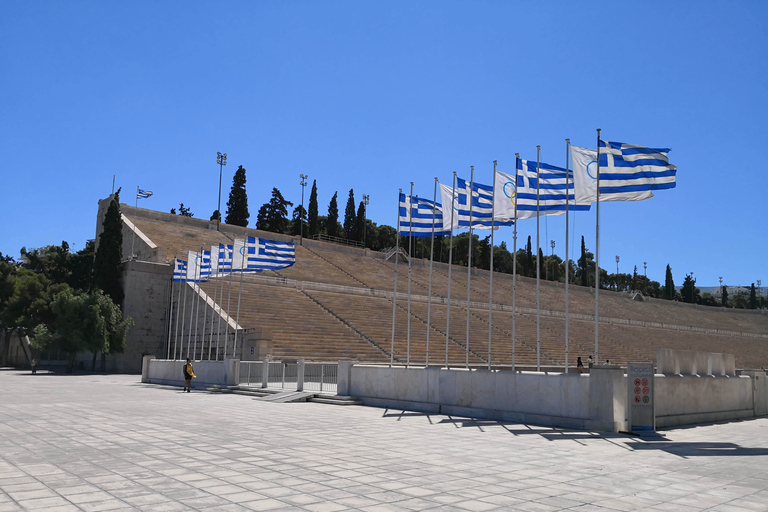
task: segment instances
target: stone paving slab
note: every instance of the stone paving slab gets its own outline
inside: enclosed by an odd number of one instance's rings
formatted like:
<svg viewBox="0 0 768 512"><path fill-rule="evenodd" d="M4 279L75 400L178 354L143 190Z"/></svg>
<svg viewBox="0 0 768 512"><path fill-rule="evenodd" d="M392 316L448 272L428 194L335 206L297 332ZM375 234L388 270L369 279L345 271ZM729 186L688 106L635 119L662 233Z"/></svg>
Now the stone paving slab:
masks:
<svg viewBox="0 0 768 512"><path fill-rule="evenodd" d="M313 403L269 403L234 394L183 393L177 388L142 384L136 375L77 375L31 374L0 369L0 511L66 512L71 511L314 511L547 511L768 511L768 418L667 430L660 437L634 437L354 406L344 407Z"/></svg>

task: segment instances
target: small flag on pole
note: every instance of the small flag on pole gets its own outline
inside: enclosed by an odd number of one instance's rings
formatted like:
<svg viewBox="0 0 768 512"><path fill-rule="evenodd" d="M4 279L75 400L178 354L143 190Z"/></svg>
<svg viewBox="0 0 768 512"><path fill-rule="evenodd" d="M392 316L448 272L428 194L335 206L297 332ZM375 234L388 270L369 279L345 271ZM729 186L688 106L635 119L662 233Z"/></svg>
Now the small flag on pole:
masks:
<svg viewBox="0 0 768 512"><path fill-rule="evenodd" d="M206 282L210 273L210 253L207 251L198 252L192 251L188 251L187 272L186 281L199 282Z"/></svg>
<svg viewBox="0 0 768 512"><path fill-rule="evenodd" d="M173 278L173 281L179 282L180 281L186 281L187 262L179 259L175 259Z"/></svg>
<svg viewBox="0 0 768 512"><path fill-rule="evenodd" d="M146 191L139 188L138 190L137 188L137 199L141 199L148 198L154 194L150 191Z"/></svg>
<svg viewBox="0 0 768 512"><path fill-rule="evenodd" d="M434 224L434 236L448 235L449 231L444 228L443 212L441 204L425 199L416 196L412 197L400 192L399 200L400 204L399 212L399 228L401 236L427 237L431 237L433 233L433 222Z"/></svg>

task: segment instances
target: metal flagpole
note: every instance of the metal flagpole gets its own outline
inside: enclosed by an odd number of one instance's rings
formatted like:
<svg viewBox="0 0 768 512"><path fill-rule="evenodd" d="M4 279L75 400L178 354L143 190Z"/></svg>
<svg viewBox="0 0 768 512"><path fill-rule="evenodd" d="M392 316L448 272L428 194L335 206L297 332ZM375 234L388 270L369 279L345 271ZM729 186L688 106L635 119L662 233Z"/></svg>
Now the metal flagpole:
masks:
<svg viewBox="0 0 768 512"><path fill-rule="evenodd" d="M179 316L184 316L179 314L181 306L181 293L183 280L180 273L179 285L178 289L177 300L177 309L175 330L174 337L174 359L176 359L178 350L179 325Z"/></svg>
<svg viewBox="0 0 768 512"><path fill-rule="evenodd" d="M412 227L413 199L413 182L410 182L410 194L408 202L409 236L408 267L408 280L407 319L407 346L406 367L410 366L410 335L411 313L411 263L413 251L412 247L413 245Z"/></svg>
<svg viewBox="0 0 768 512"><path fill-rule="evenodd" d="M570 274L569 261L569 198L570 194L569 175L569 163L570 139L566 139L567 146L566 153L566 225L565 248L565 364L564 371L568 374L569 352L569 278Z"/></svg>
<svg viewBox="0 0 768 512"><path fill-rule="evenodd" d="M135 222L132 222L133 229L131 250L131 260L135 259L134 258L134 252L135 234L136 236L135 229ZM138 205L138 199L139 187L137 185L135 204L136 209Z"/></svg>
<svg viewBox="0 0 768 512"><path fill-rule="evenodd" d="M429 349L430 341L431 319L432 286L433 270L434 241L435 237L436 205L436 198L438 183L437 177L435 177L433 200L432 210L433 208L432 231L430 257L429 285L428 298L427 332L426 335L426 349L425 366L429 367Z"/></svg>
<svg viewBox="0 0 768 512"><path fill-rule="evenodd" d="M391 339L390 366L391 368L393 366L394 358L394 347L395 331L396 309L397 285L398 272L397 271L397 265L399 257L400 224L400 196L402 193L402 189L399 189L398 198L398 210L396 226L397 227L395 259L394 280L393 303Z"/></svg>
<svg viewBox="0 0 768 512"><path fill-rule="evenodd" d="M473 184L474 166L471 166L471 177L470 186L467 194L469 205L469 226L468 249L468 256L467 291L467 306L466 329L465 351L466 355L465 364L466 368L469 368L469 348L470 326L470 293L472 253L471 250L472 234Z"/></svg>
<svg viewBox="0 0 768 512"><path fill-rule="evenodd" d="M237 239L235 238L233 242L233 246L231 258L229 281L228 294L228 301L225 337L224 347L223 354L224 358L226 358L228 343L230 314L231 308L231 293L234 269L234 253L236 246ZM243 248L245 245L245 239L243 242ZM217 357L218 360L218 354Z"/></svg>
<svg viewBox="0 0 768 512"><path fill-rule="evenodd" d="M451 212L450 235L449 245L448 280L447 301L446 324L446 339L445 362L445 367L449 368L449 344L450 322L451 300L451 284L452 262L453 224L454 220L456 184L456 170L453 173L453 187L451 199Z"/></svg>
<svg viewBox="0 0 768 512"><path fill-rule="evenodd" d="M490 257L490 291L488 321L489 321L488 344L488 369L491 370L492 330L492 311L493 289L493 270L494 248L494 225L495 203L495 185L497 161L493 160L493 167L492 192L492 206L491 229L491 241L490 248L491 252Z"/></svg>
<svg viewBox="0 0 768 512"><path fill-rule="evenodd" d="M204 319L202 332L201 343L201 351L200 360L203 360L204 351L205 331L207 323L208 295L206 291L206 296L204 308ZM210 277L211 269L210 262L209 260L208 275L210 281ZM204 250L200 252L203 254L203 262L204 260ZM210 342L209 344L209 354L210 352Z"/></svg>
<svg viewBox="0 0 768 512"><path fill-rule="evenodd" d="M185 357L190 358L191 339L193 318L194 308L194 301L190 305L190 318L188 334L187 353ZM196 279L196 269L193 275L193 284ZM187 281L187 285L189 288L189 281ZM189 263L188 261L188 271L189 269ZM186 289L185 291L185 298L186 296ZM193 299L190 300L193 301Z"/></svg>
<svg viewBox="0 0 768 512"><path fill-rule="evenodd" d="M517 226L518 222L517 215L518 189L518 171L519 153L516 153L515 172L515 185L514 183L515 195L514 206L515 210L514 215L515 215L513 231L513 283L512 306L512 370L515 371L516 362L515 358L516 340L516 277L517 273L516 269L517 265Z"/></svg>
<svg viewBox="0 0 768 512"><path fill-rule="evenodd" d="M541 343L540 330L540 270L541 266L540 235L540 204L540 145L537 145L537 221L536 244L537 249L536 262L536 281L537 303L537 372L540 372L540 347Z"/></svg>
<svg viewBox="0 0 768 512"><path fill-rule="evenodd" d="M599 361L598 349L599 347L599 281L599 228L600 184L600 135L601 129L597 129L597 166L596 183L597 187L596 200L596 236L595 259L595 353L593 361Z"/></svg>
<svg viewBox="0 0 768 512"><path fill-rule="evenodd" d="M201 281L202 275L202 266L204 263L204 246L201 245L198 255L198 263L196 266L196 278L195 283L197 295L195 319L195 334L192 355L192 359L195 360L196 348L198 338L199 316L199 312L202 290L198 283ZM201 348L201 355L200 359L202 360L202 345Z"/></svg>
<svg viewBox="0 0 768 512"><path fill-rule="evenodd" d="M232 355L234 358L236 354L237 336L240 325L239 321L239 317L241 302L242 289L243 275L247 266L246 261L248 258L248 248L247 246L248 240L247 237L244 241L243 250L243 257L241 261L241 266L239 287L237 311L236 316L236 327L234 331L233 350ZM226 358L226 352L225 355Z"/></svg>
<svg viewBox="0 0 768 512"><path fill-rule="evenodd" d="M218 359L220 343L221 331L221 324L223 313L223 293L224 283L222 279L221 286L219 292L219 306L220 304L217 332L217 345L216 343L217 350L216 354ZM227 255L227 251L226 244L219 243L219 258L221 264L221 257L222 245L223 247L225 260ZM231 272L231 266L230 268L230 274Z"/></svg>
<svg viewBox="0 0 768 512"><path fill-rule="evenodd" d="M210 329L209 336L209 345L208 360L211 360L213 340L213 335L214 315L216 312L216 307L218 304L216 300L217 292L219 282L217 278L214 285L212 313ZM211 265L210 276L218 278L219 266L218 251L216 251L217 264L216 271L216 276L213 276L213 269L212 264L214 253L213 246L211 246Z"/></svg>
<svg viewBox="0 0 768 512"><path fill-rule="evenodd" d="M179 350L179 360L183 357L184 350L183 343L183 337L185 325L186 315L186 304L188 284L188 278L189 262L188 262L185 270L183 282L184 282L184 293L182 313L181 339Z"/></svg>
<svg viewBox="0 0 768 512"><path fill-rule="evenodd" d="M173 298L174 276L172 272L171 279L170 304L169 312L168 333L167 351L167 355L166 359L170 359L171 338L173 327ZM173 269L175 274L176 261L176 257L174 254L174 260Z"/></svg>

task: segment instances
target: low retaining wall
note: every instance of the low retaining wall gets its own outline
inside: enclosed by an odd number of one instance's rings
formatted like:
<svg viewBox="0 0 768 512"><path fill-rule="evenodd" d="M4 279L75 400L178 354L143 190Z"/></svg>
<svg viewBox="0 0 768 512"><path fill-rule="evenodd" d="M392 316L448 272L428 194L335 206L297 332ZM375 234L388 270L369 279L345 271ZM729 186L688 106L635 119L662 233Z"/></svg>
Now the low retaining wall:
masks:
<svg viewBox="0 0 768 512"><path fill-rule="evenodd" d="M194 361L193 365L196 378L192 379L192 388L216 386L220 387L235 386L239 385L239 377L240 361L236 359L226 359L222 361ZM142 382L156 384L184 386L183 374L183 367L186 361L182 360L159 360L151 356L145 356L142 371Z"/></svg>

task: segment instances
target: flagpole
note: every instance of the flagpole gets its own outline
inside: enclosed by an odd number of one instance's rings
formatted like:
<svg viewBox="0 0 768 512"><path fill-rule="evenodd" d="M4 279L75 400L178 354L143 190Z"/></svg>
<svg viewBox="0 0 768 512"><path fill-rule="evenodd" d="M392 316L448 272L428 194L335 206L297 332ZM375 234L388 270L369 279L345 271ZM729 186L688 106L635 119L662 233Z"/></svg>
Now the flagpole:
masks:
<svg viewBox="0 0 768 512"><path fill-rule="evenodd" d="M537 372L540 372L540 346L541 342L540 331L540 270L541 266L540 235L540 155L540 145L537 145L537 220L536 243L537 248L536 263L536 272L537 314Z"/></svg>
<svg viewBox="0 0 768 512"><path fill-rule="evenodd" d="M567 146L566 149L566 225L565 248L565 362L564 371L568 374L569 352L569 278L570 274L569 263L569 198L570 194L569 175L569 163L570 139L566 139Z"/></svg>
<svg viewBox="0 0 768 512"><path fill-rule="evenodd" d="M235 357L236 353L237 339L238 331L240 326L239 321L239 316L241 303L242 289L243 276L245 272L245 268L247 267L246 262L248 258L248 238L246 237L243 247L243 257L241 261L241 266L239 286L238 299L238 303L236 317L236 327L234 330L233 351L232 356ZM226 358L226 352L225 355Z"/></svg>
<svg viewBox="0 0 768 512"><path fill-rule="evenodd" d="M451 213L449 245L448 279L447 300L446 327L446 340L445 363L445 367L449 369L449 345L451 298L452 251L454 212L455 208L456 180L456 170L453 173L453 186L451 200Z"/></svg>
<svg viewBox="0 0 768 512"><path fill-rule="evenodd" d="M399 255L400 225L400 195L402 195L402 189L399 189L398 198L398 211L396 227L397 226L395 261L394 280L393 303L392 321L391 338L390 367L393 367L394 357L395 324L396 316L397 281L398 274L397 270Z"/></svg>
<svg viewBox="0 0 768 512"><path fill-rule="evenodd" d="M234 253L237 240L236 237L233 241L233 247L231 256L230 269L229 279L228 296L228 301L226 327L223 355L225 359L226 357L228 345L228 339L230 323L229 322L230 318L231 304L231 297L232 285L234 269ZM217 355L217 361L218 359L218 353Z"/></svg>
<svg viewBox="0 0 768 512"><path fill-rule="evenodd" d="M134 252L135 234L136 236L135 229L135 222L132 222L132 229L133 233L132 235L131 256L131 260L135 259L134 258ZM138 199L139 187L137 185L135 204L136 209L138 205Z"/></svg>
<svg viewBox="0 0 768 512"><path fill-rule="evenodd" d="M173 272L171 278L170 303L169 313L168 332L167 355L166 359L170 359L171 336L173 328L173 297L174 277L176 266L176 256L174 253L174 257Z"/></svg>
<svg viewBox="0 0 768 512"><path fill-rule="evenodd" d="M217 293L219 281L217 280L214 285L213 298L212 314L211 323L209 334L209 347L208 360L211 360L212 351L213 329L214 322L215 320L214 315L216 311L216 307L218 304L216 300ZM214 252L213 250L213 246L211 246L211 266L209 276L213 277L212 264L213 256ZM219 266L218 251L216 251L217 258L216 277L218 277L219 270Z"/></svg>
<svg viewBox="0 0 768 512"><path fill-rule="evenodd" d="M410 182L410 194L408 204L409 232L408 270L408 280L407 319L407 346L406 367L410 366L410 337L411 315L411 264L413 249L412 223L413 203L413 182Z"/></svg>
<svg viewBox="0 0 768 512"><path fill-rule="evenodd" d="M438 183L437 177L435 177L433 200L432 210L433 208L432 230L430 256L429 284L428 299L427 333L426 336L426 349L425 366L429 367L429 349L430 341L431 319L432 286L433 272L434 238L435 240L436 203L436 199Z"/></svg>
<svg viewBox="0 0 768 512"><path fill-rule="evenodd" d="M596 179L597 183L596 204L596 236L595 259L595 353L593 361L599 361L598 349L599 347L599 286L599 227L600 185L600 135L601 129L597 129L597 175Z"/></svg>
<svg viewBox="0 0 768 512"><path fill-rule="evenodd" d="M181 271L178 279L180 284L178 288L177 299L177 307L176 322L174 336L174 361L177 357L178 348L179 326L179 316L184 316L179 314L181 306L181 296L182 284Z"/></svg>
<svg viewBox="0 0 768 512"><path fill-rule="evenodd" d="M206 299L204 307L204 319L202 331L201 344L201 351L200 360L203 360L204 351L205 331L207 323L207 315L208 303L207 301L208 295L206 291ZM210 281L210 273L211 269L210 264L210 260L209 262L208 273L208 277ZM201 252L203 256L203 264L205 261L205 254L204 248ZM209 352L210 350L210 343L209 345Z"/></svg>
<svg viewBox="0 0 768 512"><path fill-rule="evenodd" d="M195 336L193 344L192 359L195 360L197 340L198 340L199 313L201 294L202 290L199 285L202 275L202 266L204 262L203 246L201 245L198 255L198 263L196 266L196 276L195 283L197 295L195 319ZM201 348L201 360L202 358L202 346Z"/></svg>
<svg viewBox="0 0 768 512"><path fill-rule="evenodd" d="M189 263L187 260L187 265L184 274L184 293L182 313L181 339L179 350L179 360L183 357L184 350L183 343L183 338L186 316L186 303L188 284L188 277Z"/></svg>
<svg viewBox="0 0 768 512"><path fill-rule="evenodd" d="M193 299L191 299L190 310L190 322L189 327L188 334L187 353L185 357L190 358L191 339L194 308L194 304ZM196 268L193 277L193 284L196 279ZM189 261L188 263L188 271L189 269ZM187 284L188 287L188 281ZM185 295L186 297L186 292Z"/></svg>
<svg viewBox="0 0 768 512"><path fill-rule="evenodd" d="M471 253L472 231L472 221L473 199L473 184L474 166L471 166L471 175L470 186L467 194L469 205L469 232L468 243L467 286L468 290L467 295L467 307L466 330L465 351L466 355L465 364L466 368L469 368L469 347L470 325L470 295L472 252Z"/></svg>
<svg viewBox="0 0 768 512"><path fill-rule="evenodd" d="M490 251L490 288L489 309L488 318L489 322L488 343L488 369L491 369L492 332L492 308L493 286L493 270L494 248L494 225L495 203L495 186L497 162L495 159L493 163L492 196L491 236Z"/></svg>
<svg viewBox="0 0 768 512"><path fill-rule="evenodd" d="M516 269L517 265L517 226L518 222L517 215L517 205L519 196L518 191L518 171L519 153L516 153L515 172L515 192L514 211L515 220L513 232L513 283L512 306L512 370L515 371L516 363L515 354L516 344L516 279L517 273Z"/></svg>

